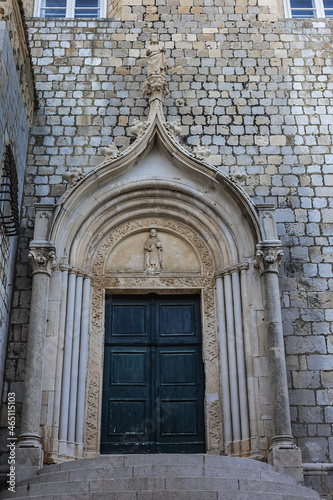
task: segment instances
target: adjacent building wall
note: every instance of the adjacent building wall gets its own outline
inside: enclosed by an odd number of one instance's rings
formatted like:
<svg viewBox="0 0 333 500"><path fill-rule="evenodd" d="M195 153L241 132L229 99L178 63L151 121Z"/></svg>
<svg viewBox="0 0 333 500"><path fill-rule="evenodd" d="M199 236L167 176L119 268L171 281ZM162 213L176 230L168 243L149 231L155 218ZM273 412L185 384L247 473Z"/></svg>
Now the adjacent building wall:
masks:
<svg viewBox="0 0 333 500"><path fill-rule="evenodd" d="M13 0L13 2L2 2L0 12L0 179L2 174L3 160L6 146L10 145L14 156L17 172L19 189L18 200L20 206L22 198L28 143L29 129L32 123L34 104L34 86L30 62L30 58L23 18L19 3ZM0 221L0 356L0 394L2 394L4 370L10 307L11 303L17 242L17 237L7 237Z"/></svg>

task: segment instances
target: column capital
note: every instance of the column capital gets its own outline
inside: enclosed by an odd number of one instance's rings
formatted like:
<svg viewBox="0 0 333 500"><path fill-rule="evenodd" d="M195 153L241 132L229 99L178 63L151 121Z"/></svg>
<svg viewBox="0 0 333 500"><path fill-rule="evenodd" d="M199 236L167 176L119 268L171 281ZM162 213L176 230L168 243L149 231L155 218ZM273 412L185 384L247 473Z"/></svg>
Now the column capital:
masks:
<svg viewBox="0 0 333 500"><path fill-rule="evenodd" d="M227 275L231 275L231 274L236 272L239 273L243 270L245 270L249 269L249 262L245 261L242 262L229 266L221 270L216 272L214 276L216 280L216 278L222 278Z"/></svg>
<svg viewBox="0 0 333 500"><path fill-rule="evenodd" d="M254 266L261 271L261 275L268 272L278 274L278 268L283 255L281 245L271 245L263 243L258 243L256 253L254 257Z"/></svg>
<svg viewBox="0 0 333 500"><path fill-rule="evenodd" d="M51 271L55 268L56 264L56 257L55 248L50 246L51 247L39 247L31 246L28 255L32 269L32 275L39 274L37 273L46 274L51 277Z"/></svg>

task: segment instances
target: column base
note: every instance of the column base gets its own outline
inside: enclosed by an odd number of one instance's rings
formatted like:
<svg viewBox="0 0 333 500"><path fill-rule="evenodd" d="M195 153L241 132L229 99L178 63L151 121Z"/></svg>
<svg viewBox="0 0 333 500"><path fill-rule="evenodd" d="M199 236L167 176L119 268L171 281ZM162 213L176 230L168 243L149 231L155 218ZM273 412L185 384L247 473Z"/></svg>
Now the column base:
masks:
<svg viewBox="0 0 333 500"><path fill-rule="evenodd" d="M19 447L19 445L16 449L16 481L20 481L31 477L35 475L39 469L43 467L43 451L41 446L37 447L27 447L29 446Z"/></svg>
<svg viewBox="0 0 333 500"><path fill-rule="evenodd" d="M275 470L279 473L285 474L294 478L298 484L303 484L304 481L302 463L302 456L301 451L297 446L289 447L291 446L286 447L275 445L273 444L268 453L267 460L269 464L273 466Z"/></svg>

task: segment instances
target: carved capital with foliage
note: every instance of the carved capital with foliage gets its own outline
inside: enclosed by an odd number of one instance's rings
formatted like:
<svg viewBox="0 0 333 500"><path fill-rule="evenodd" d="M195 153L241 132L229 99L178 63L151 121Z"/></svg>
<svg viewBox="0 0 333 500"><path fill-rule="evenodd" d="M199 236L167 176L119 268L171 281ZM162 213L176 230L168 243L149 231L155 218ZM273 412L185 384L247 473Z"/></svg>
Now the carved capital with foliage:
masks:
<svg viewBox="0 0 333 500"><path fill-rule="evenodd" d="M267 246L261 244L257 245L257 249L254 260L254 266L261 271L261 275L267 272L272 272L278 274L278 269L283 253L281 247L277 246Z"/></svg>
<svg viewBox="0 0 333 500"><path fill-rule="evenodd" d="M55 249L51 247L47 248L43 247L31 247L28 255L29 257L30 263L32 270L32 275L39 273L46 274L50 277L52 271L56 265L56 256Z"/></svg>

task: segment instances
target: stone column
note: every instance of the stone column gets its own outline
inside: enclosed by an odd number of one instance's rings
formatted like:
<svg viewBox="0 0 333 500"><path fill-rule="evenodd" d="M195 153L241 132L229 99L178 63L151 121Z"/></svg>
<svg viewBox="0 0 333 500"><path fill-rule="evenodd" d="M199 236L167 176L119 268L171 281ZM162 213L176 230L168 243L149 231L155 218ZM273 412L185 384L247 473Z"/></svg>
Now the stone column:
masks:
<svg viewBox="0 0 333 500"><path fill-rule="evenodd" d="M36 205L36 218L34 238L30 245L29 257L32 267L32 289L29 324L24 392L21 427L21 433L18 439L16 458L18 479L23 479L35 473L43 464L43 453L41 444L40 427L43 369L44 347L46 331L49 285L51 272L55 265L55 249L53 244L47 240L49 225L54 206L45 205Z"/></svg>
<svg viewBox="0 0 333 500"><path fill-rule="evenodd" d="M227 339L228 357L229 377L231 400L232 429L233 433L233 442L237 442L241 441L240 413L239 404L239 389L237 369L236 344L235 334L234 317L233 304L232 287L231 272L229 269L224 276L224 287L225 305L226 317Z"/></svg>
<svg viewBox="0 0 333 500"><path fill-rule="evenodd" d="M262 243L257 247L256 260L260 267L264 290L265 300L265 315L267 331L268 351L268 355L270 374L270 383L271 401L273 413L273 429L272 446L293 447L293 440L291 427L288 392L283 335L281 311L278 277L278 266L282 256L281 246L269 246Z"/></svg>
<svg viewBox="0 0 333 500"><path fill-rule="evenodd" d="M81 326L80 353L79 362L78 385L77 403L76 424L75 443L76 441L77 456L83 456L83 444L84 422L85 395L88 352L89 322L90 300L90 291L91 281L90 277L85 277L83 283L82 311Z"/></svg>
<svg viewBox="0 0 333 500"><path fill-rule="evenodd" d="M240 408L241 434L242 440L248 440L250 436L249 428L248 398L246 380L246 374L244 350L243 329L243 316L241 306L241 300L240 281L239 268L235 266L235 269L233 270L231 275L232 279L234 315L236 348L239 395Z"/></svg>
<svg viewBox="0 0 333 500"><path fill-rule="evenodd" d="M218 275L216 279L217 315L218 320L219 334L220 358L220 363L221 367L220 372L220 377L222 390L223 412L223 426L225 450L226 454L228 446L232 441L231 403L230 400L229 375L228 359L227 348L228 350L227 338L226 321L225 317L224 292L223 278Z"/></svg>
<svg viewBox="0 0 333 500"><path fill-rule="evenodd" d="M278 275L278 267L283 254L281 242L277 239L273 208L270 204L258 206L263 235L266 239L258 244L255 262L256 267L260 268L264 292L264 308L267 332L268 356L270 379L270 386L273 434L271 447L268 456L268 460L279 472L283 472L293 476L299 481L303 480L301 464L302 466L301 452L294 444L291 428L291 424L284 345L280 299Z"/></svg>
<svg viewBox="0 0 333 500"><path fill-rule="evenodd" d="M51 271L55 263L55 253L53 248L45 248L31 247L29 256L33 270L32 290L28 336L23 408L22 412L21 433L18 439L17 462L19 467L25 467L19 470L20 480L42 466L43 460L40 432L40 424L44 347L46 328L49 282Z"/></svg>
<svg viewBox="0 0 333 500"><path fill-rule="evenodd" d="M74 327L75 300L76 286L76 276L75 272L72 268L69 273L67 299L65 334L63 364L62 383L61 396L60 417L59 438L59 453L67 455L68 453L67 447L68 435L69 404L70 398L70 386L71 378L70 378L72 358L73 331Z"/></svg>

